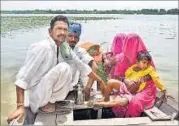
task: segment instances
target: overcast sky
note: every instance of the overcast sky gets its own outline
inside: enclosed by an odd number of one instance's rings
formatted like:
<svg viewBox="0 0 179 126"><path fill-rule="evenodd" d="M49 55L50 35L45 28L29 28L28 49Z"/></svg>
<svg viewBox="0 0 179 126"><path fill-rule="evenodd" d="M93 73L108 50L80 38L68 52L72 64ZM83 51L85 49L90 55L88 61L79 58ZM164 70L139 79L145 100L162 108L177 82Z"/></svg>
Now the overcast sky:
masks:
<svg viewBox="0 0 179 126"><path fill-rule="evenodd" d="M43 9L48 9L57 10L62 9L60 10L73 9L77 9L84 10L82 9L91 10L95 9L100 10L121 9L134 9L132 10L147 8L153 9L154 8L158 9L162 8L165 9L178 8L178 1L1 1L1 10L24 10Z"/></svg>

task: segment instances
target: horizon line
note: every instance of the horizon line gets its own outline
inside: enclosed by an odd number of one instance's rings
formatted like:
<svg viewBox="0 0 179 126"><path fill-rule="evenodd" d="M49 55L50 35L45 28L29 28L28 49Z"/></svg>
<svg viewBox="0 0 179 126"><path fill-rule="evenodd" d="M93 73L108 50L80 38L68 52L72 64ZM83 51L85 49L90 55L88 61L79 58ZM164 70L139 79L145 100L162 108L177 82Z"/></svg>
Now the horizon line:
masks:
<svg viewBox="0 0 179 126"><path fill-rule="evenodd" d="M104 10L96 9L59 9L57 10L63 10L61 11L70 10L80 10L84 11L82 10L92 11L96 10L97 11L102 11L115 10L130 10L134 11L135 10L135 11L145 9L151 9L152 10L157 9L158 10L163 9L165 8L141 8L143 9L108 9ZM35 9L31 9L25 10L26 9L22 10L15 9L11 10L0 10L3 11L27 11L31 10L29 11L38 10L51 10L56 11L57 9L37 9L39 8ZM178 9L179 11L179 8L169 8L171 9L166 9L164 10Z"/></svg>

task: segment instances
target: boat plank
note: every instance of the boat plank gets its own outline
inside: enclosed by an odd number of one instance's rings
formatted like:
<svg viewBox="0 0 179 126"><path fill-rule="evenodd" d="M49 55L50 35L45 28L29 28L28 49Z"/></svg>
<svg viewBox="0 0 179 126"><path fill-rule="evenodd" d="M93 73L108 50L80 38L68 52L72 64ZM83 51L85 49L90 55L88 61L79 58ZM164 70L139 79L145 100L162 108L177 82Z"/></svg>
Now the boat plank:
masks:
<svg viewBox="0 0 179 126"><path fill-rule="evenodd" d="M83 120L73 121L73 125L127 125L132 124L136 125L134 124L143 125L148 124L152 122L150 118L146 117L139 117L135 118L115 118L103 119L87 120Z"/></svg>
<svg viewBox="0 0 179 126"><path fill-rule="evenodd" d="M34 125L56 125L56 114L54 113L42 114L44 113L38 113L36 117Z"/></svg>
<svg viewBox="0 0 179 126"><path fill-rule="evenodd" d="M150 109L144 111L153 121L160 120L170 120L171 118L171 116L167 115L160 110L156 107L154 107Z"/></svg>
<svg viewBox="0 0 179 126"><path fill-rule="evenodd" d="M176 120L172 120L174 121L154 121L147 125L159 125L164 126L165 125L169 126L173 125L178 126L179 122Z"/></svg>

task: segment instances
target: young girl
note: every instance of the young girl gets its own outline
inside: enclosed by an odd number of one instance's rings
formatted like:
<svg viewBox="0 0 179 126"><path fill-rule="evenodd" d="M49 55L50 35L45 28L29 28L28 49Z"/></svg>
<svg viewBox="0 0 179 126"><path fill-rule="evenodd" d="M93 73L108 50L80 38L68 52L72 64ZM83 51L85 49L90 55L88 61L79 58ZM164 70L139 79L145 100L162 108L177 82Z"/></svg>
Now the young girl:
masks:
<svg viewBox="0 0 179 126"><path fill-rule="evenodd" d="M145 87L147 87L146 82L143 82L143 80L139 80L136 78L140 78L146 75L150 75L153 81L160 90L163 91L165 96L167 96L166 89L162 82L161 81L157 73L153 67L150 64L152 60L151 56L150 55L147 51L140 51L137 55L136 59L137 59L136 63L127 69L125 73L125 78L131 80L133 80L141 83L138 83L139 88L136 92L132 92L131 94L130 90L126 84L120 81L112 79L108 81L107 85L104 90L103 92L107 98L112 91L114 89L118 91L118 94L116 94L122 96L120 97L108 102L102 102L104 101L94 103L95 106L112 107L112 110L116 116L119 116L117 112L117 111L116 107L128 105L134 95L137 95L137 93L142 92ZM145 100L141 101L141 104L144 106L148 106L146 105L150 104L147 100L147 96L150 94L143 94L146 95ZM155 99L155 95L153 95L153 99ZM152 89L152 86L151 87ZM107 94L109 95L106 95Z"/></svg>

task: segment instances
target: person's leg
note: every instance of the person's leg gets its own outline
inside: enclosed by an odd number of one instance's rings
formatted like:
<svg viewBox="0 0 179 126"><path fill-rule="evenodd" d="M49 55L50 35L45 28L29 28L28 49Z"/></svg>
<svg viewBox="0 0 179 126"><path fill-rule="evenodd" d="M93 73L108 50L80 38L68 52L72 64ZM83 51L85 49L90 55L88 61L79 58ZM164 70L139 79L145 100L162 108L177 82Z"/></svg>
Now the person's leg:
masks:
<svg viewBox="0 0 179 126"><path fill-rule="evenodd" d="M107 83L107 88L111 90L110 91L112 91L114 89L118 91L120 90L120 81L114 79L110 79ZM112 92L110 92L110 93L111 93Z"/></svg>
<svg viewBox="0 0 179 126"><path fill-rule="evenodd" d="M126 97L116 96L114 100L116 99L119 103L117 103L119 104L111 108L116 117L125 117L127 111L127 107L129 103L129 99Z"/></svg>
<svg viewBox="0 0 179 126"><path fill-rule="evenodd" d="M114 79L110 79L107 83L106 87L103 88L105 89L101 89L103 96L104 94L105 100L105 101L109 101L110 94L112 93L113 89L117 90L118 92L120 89L120 81Z"/></svg>
<svg viewBox="0 0 179 126"><path fill-rule="evenodd" d="M68 93L70 89L71 88L72 88L70 84L71 84L72 76L71 69L69 65L67 63L63 62L64 63L60 63L51 69L41 80L33 90L31 90L30 95L30 105L32 112L36 113L39 107L45 106L48 102L54 103L59 100L64 100Z"/></svg>
<svg viewBox="0 0 179 126"><path fill-rule="evenodd" d="M153 84L148 84L142 91L138 93L133 97L132 98L129 103L128 107L128 111L127 112L126 117L139 117L144 110L144 109L148 109L154 106L154 104L156 96L156 86Z"/></svg>

